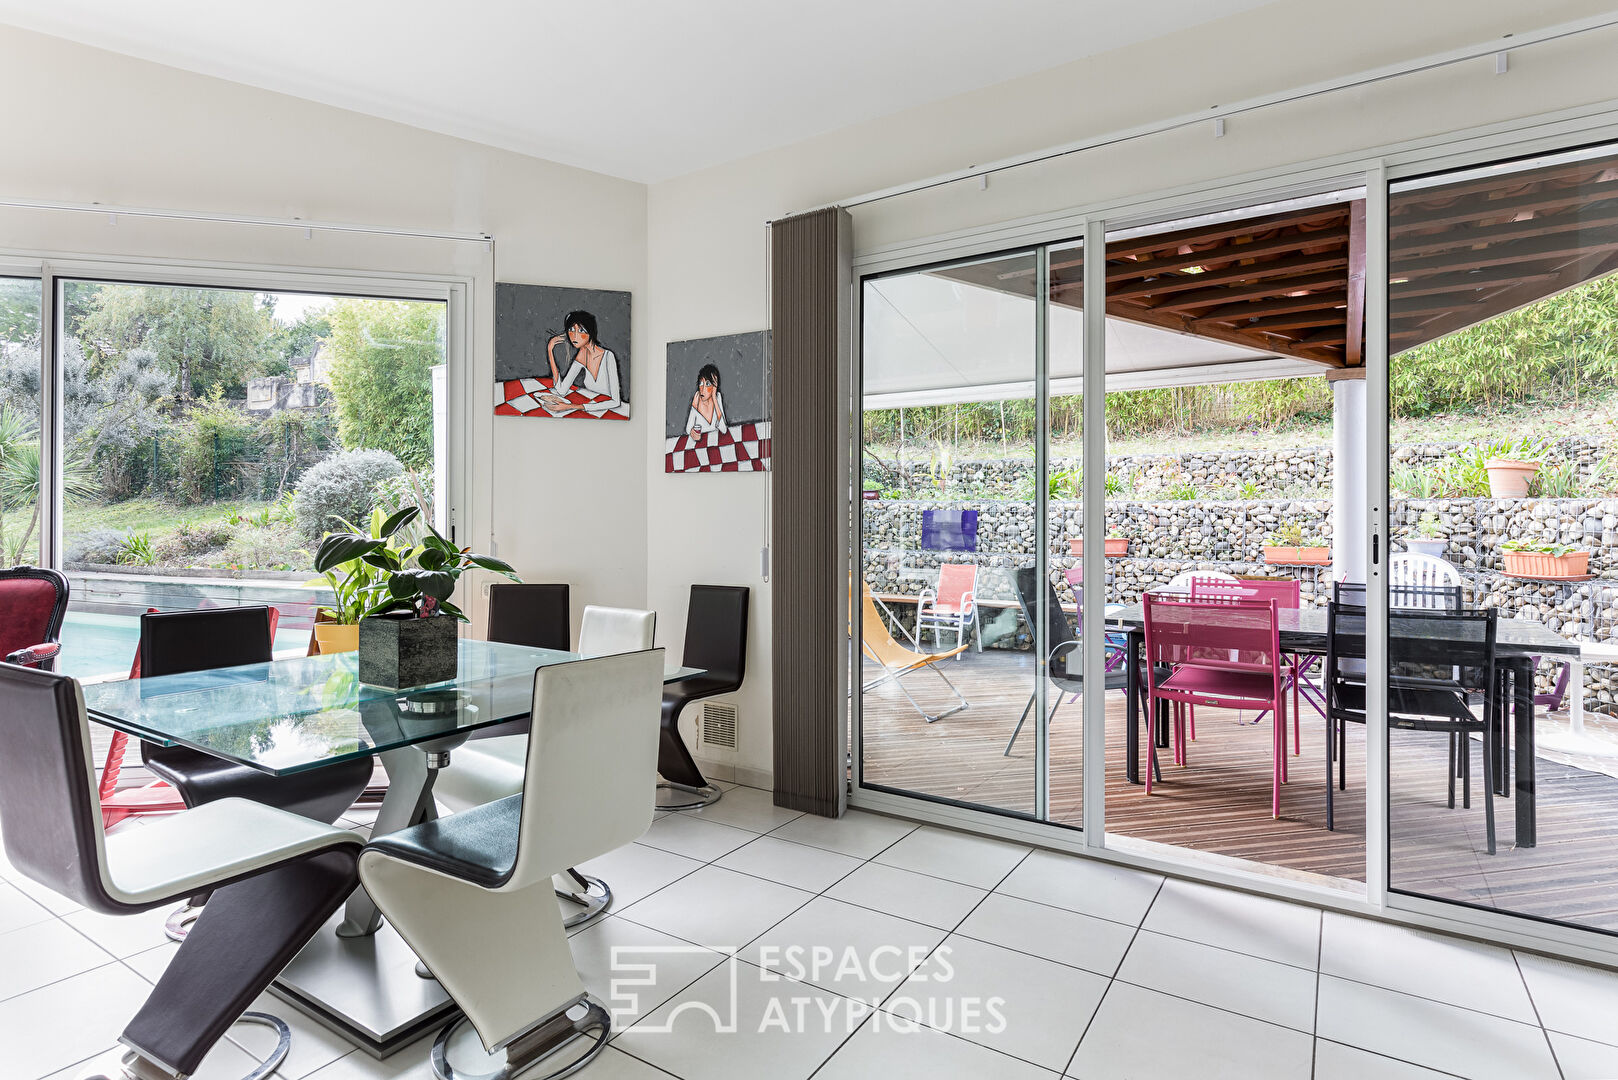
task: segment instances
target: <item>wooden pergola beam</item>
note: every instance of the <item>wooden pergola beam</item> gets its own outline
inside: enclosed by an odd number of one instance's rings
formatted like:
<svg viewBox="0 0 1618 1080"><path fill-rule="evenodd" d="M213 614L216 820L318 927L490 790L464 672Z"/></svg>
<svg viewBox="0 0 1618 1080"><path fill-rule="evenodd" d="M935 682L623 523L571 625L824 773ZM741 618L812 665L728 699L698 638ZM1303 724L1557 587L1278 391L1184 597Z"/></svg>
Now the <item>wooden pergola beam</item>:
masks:
<svg viewBox="0 0 1618 1080"><path fill-rule="evenodd" d="M1199 274L1156 278L1108 288L1108 298L1154 297L1182 291L1211 289L1226 285L1279 278L1338 267L1346 267L1349 259L1346 250L1315 254L1291 256Z"/></svg>
<svg viewBox="0 0 1618 1080"><path fill-rule="evenodd" d="M1283 354L1333 368L1341 366L1341 358L1330 350L1321 348L1301 349L1286 341L1259 334L1248 334L1228 327L1208 326L1191 329L1192 320L1184 316L1160 309L1145 308L1131 304L1108 304L1107 315L1141 324L1220 341L1260 351Z"/></svg>
<svg viewBox="0 0 1618 1080"><path fill-rule="evenodd" d="M1508 198L1482 198L1466 199L1427 211L1417 206L1408 204L1390 207L1389 238L1402 238L1424 229L1474 223L1482 219L1525 213L1554 212L1566 210L1618 197L1618 180L1609 180L1574 189L1541 190ZM1491 183L1498 185L1498 177Z"/></svg>
<svg viewBox="0 0 1618 1080"><path fill-rule="evenodd" d="M1299 291L1321 289L1346 289L1346 256L1343 271L1309 274L1296 277L1250 281L1243 284L1205 288L1171 297L1160 304L1154 305L1155 309L1181 311L1205 306L1212 307L1239 301L1268 297L1283 297ZM1201 312L1198 317L1205 317L1208 312Z"/></svg>
<svg viewBox="0 0 1618 1080"><path fill-rule="evenodd" d="M1194 320L1194 324L1209 323L1234 323L1244 320L1297 312L1307 312L1345 305L1347 296L1346 290L1325 290L1298 296L1285 296L1223 305L1213 309Z"/></svg>
<svg viewBox="0 0 1618 1080"><path fill-rule="evenodd" d="M1261 217L1228 221L1184 230L1133 237L1109 242L1107 252L1108 260L1162 250L1182 245L1224 240L1310 222L1325 221L1346 211L1344 204L1325 204Z"/></svg>
<svg viewBox="0 0 1618 1080"><path fill-rule="evenodd" d="M1554 235L1493 246L1479 250L1390 262L1390 277L1412 277L1504 266L1522 262L1563 260L1579 258L1592 251L1618 249L1618 230L1609 228L1593 231L1591 235L1566 236Z"/></svg>
<svg viewBox="0 0 1618 1080"><path fill-rule="evenodd" d="M1309 233L1288 234L1248 243L1230 243L1217 248L1146 260L1114 260L1109 258L1107 272L1108 282L1130 280L1212 263L1225 262L1294 252L1303 247L1337 246L1349 242L1349 228L1345 227Z"/></svg>
<svg viewBox="0 0 1618 1080"><path fill-rule="evenodd" d="M1457 228L1446 233L1413 237L1409 242L1395 245L1389 257L1395 259L1406 259L1448 250L1467 248L1544 236L1603 228L1618 225L1618 200L1609 205L1586 208L1583 214L1539 216L1500 225Z"/></svg>

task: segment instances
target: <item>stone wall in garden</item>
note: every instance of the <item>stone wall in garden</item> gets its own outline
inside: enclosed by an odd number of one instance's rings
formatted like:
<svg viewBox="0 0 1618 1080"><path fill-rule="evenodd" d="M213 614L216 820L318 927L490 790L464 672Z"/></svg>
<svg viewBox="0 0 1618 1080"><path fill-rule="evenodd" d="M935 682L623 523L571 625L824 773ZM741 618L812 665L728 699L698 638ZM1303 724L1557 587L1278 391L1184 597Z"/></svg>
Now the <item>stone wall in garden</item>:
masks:
<svg viewBox="0 0 1618 1080"><path fill-rule="evenodd" d="M1403 499L1393 502L1390 524L1396 551L1425 514L1435 514L1439 533L1450 542L1446 557L1460 569L1468 600L1537 619L1570 640L1618 641L1618 497L1561 499ZM1108 559L1108 602L1135 602L1144 590L1188 570L1216 569L1231 573L1284 574L1300 577L1305 603L1325 603L1331 590L1327 568L1273 568L1263 562L1264 537L1282 523L1295 523L1330 543L1330 450L1185 455L1163 458L1202 484L1237 488L1246 481L1317 489L1317 497L1112 499L1107 504L1108 533L1130 537L1128 556ZM956 462L954 472L982 489L1024 486L1010 495L868 501L863 505L864 577L876 592L914 595L933 584L940 561L970 561L980 566L980 597L1014 601L1012 570L1034 559L1034 508L1026 499L1027 462ZM1503 576L1501 542L1528 538L1565 542L1590 550L1592 581L1562 583L1519 580ZM923 510L973 509L979 512L977 553L921 551L919 545ZM1080 506L1069 499L1049 502L1049 566L1063 600L1072 600L1065 572L1078 567L1067 538L1080 535ZM1595 707L1618 712L1618 668L1591 667L1586 674L1587 699ZM1593 440L1572 437L1556 443L1556 457L1577 460L1585 474L1605 460L1605 447ZM1456 450L1455 446L1397 447L1395 457L1406 462L1436 462ZM1019 617L1001 620L999 647L1027 648L1028 637ZM1539 677L1547 687L1556 670L1545 663ZM910 605L894 605L901 620L914 613ZM1112 472L1128 466L1114 458Z"/></svg>

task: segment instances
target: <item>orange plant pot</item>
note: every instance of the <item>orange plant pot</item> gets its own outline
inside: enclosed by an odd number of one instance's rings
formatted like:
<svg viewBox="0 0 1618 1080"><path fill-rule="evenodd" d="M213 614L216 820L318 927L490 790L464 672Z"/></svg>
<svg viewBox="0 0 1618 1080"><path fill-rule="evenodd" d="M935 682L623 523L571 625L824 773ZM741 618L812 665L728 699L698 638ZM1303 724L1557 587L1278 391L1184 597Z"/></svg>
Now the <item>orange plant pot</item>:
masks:
<svg viewBox="0 0 1618 1080"><path fill-rule="evenodd" d="M1582 578L1588 575L1589 551L1580 551L1558 556L1546 553L1524 552L1504 552L1504 572L1511 576L1548 579Z"/></svg>
<svg viewBox="0 0 1618 1080"><path fill-rule="evenodd" d="M1330 563L1330 549L1326 547L1308 547L1270 546L1263 547L1264 561L1269 564L1302 565L1326 565Z"/></svg>
<svg viewBox="0 0 1618 1080"><path fill-rule="evenodd" d="M1126 538L1108 538L1104 540L1104 556L1114 558L1127 556L1130 540ZM1083 539L1073 539L1069 541L1070 553L1073 557L1082 557L1083 551Z"/></svg>

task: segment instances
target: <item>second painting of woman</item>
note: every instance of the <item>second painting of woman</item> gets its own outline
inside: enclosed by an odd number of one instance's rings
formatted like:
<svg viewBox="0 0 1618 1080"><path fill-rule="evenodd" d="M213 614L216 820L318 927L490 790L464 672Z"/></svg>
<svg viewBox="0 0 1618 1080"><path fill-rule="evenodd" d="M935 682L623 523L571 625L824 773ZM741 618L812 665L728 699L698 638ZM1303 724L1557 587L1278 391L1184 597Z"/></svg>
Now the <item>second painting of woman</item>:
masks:
<svg viewBox="0 0 1618 1080"><path fill-rule="evenodd" d="M627 420L630 415L629 373L630 293L624 292L496 283L496 415L588 419Z"/></svg>

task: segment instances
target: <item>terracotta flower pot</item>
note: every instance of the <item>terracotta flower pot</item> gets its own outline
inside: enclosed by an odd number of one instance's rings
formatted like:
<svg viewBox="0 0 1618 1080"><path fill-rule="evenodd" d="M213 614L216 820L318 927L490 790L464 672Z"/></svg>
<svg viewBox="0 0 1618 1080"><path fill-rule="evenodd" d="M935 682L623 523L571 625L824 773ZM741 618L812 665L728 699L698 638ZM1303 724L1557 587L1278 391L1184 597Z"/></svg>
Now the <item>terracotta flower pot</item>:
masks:
<svg viewBox="0 0 1618 1080"><path fill-rule="evenodd" d="M1488 474L1491 497L1497 498L1522 498L1527 496L1529 484L1540 467L1540 462L1514 459L1489 459L1484 462Z"/></svg>
<svg viewBox="0 0 1618 1080"><path fill-rule="evenodd" d="M1330 549L1326 547L1308 547L1274 546L1265 545L1263 549L1265 562L1269 564L1298 565L1327 565L1330 561Z"/></svg>
<svg viewBox="0 0 1618 1080"><path fill-rule="evenodd" d="M1104 556L1112 558L1123 557L1127 555L1130 542L1129 538L1109 538L1104 539ZM1083 539L1071 539L1069 543L1070 553L1074 558L1082 557L1083 551Z"/></svg>
<svg viewBox="0 0 1618 1080"><path fill-rule="evenodd" d="M314 634L321 654L331 654L357 651L359 628L357 624L315 623Z"/></svg>
<svg viewBox="0 0 1618 1080"><path fill-rule="evenodd" d="M1586 577L1588 573L1589 551L1578 551L1558 556L1540 552L1509 552L1504 552L1504 573L1512 576L1553 580Z"/></svg>

